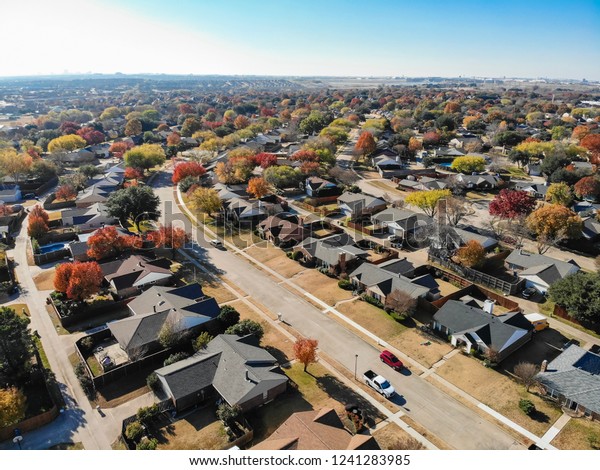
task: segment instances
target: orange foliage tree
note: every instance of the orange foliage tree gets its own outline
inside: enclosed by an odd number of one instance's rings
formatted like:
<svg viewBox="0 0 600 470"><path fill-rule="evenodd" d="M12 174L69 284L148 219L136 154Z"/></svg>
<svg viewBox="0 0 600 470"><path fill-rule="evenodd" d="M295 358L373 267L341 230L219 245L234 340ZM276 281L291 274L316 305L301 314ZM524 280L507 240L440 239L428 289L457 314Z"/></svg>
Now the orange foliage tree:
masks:
<svg viewBox="0 0 600 470"><path fill-rule="evenodd" d="M367 157L373 153L376 149L376 144L375 140L373 136L370 132L362 132L355 146L355 150L360 156Z"/></svg>
<svg viewBox="0 0 600 470"><path fill-rule="evenodd" d="M190 236L184 229L170 225L165 225L167 226L160 225L159 230L148 233L148 239L154 243L156 247L172 248L174 256L176 250L184 247L186 243L190 240Z"/></svg>
<svg viewBox="0 0 600 470"><path fill-rule="evenodd" d="M136 245L136 243L133 239L141 241L137 236L124 236L119 234L114 226L107 226L97 230L87 241L88 248L87 253L88 257L98 260L112 255Z"/></svg>
<svg viewBox="0 0 600 470"><path fill-rule="evenodd" d="M264 178L260 177L256 177L249 180L247 189L247 193L255 197L256 198L260 198L268 194L271 190L270 185L266 182Z"/></svg>
<svg viewBox="0 0 600 470"><path fill-rule="evenodd" d="M49 229L46 221L41 217L37 215L30 215L28 223L28 236L36 239L41 237L48 232Z"/></svg>
<svg viewBox="0 0 600 470"><path fill-rule="evenodd" d="M172 179L173 184L177 184L183 179L189 176L194 177L199 177L205 174L206 170L204 166L197 162L184 162L179 164L175 167Z"/></svg>
<svg viewBox="0 0 600 470"><path fill-rule="evenodd" d="M95 262L89 262L81 263L77 262L75 263L65 263L57 266L54 278L54 286L57 292L65 293L69 299L79 301L84 300L99 291L102 282L103 276L100 266Z"/></svg>
<svg viewBox="0 0 600 470"><path fill-rule="evenodd" d="M67 201L73 199L77 196L77 192L73 186L65 184L58 187L55 193L56 199L61 200Z"/></svg>
<svg viewBox="0 0 600 470"><path fill-rule="evenodd" d="M295 357L298 361L304 365L304 371L306 372L308 365L312 363L315 363L317 359L316 354L316 350L318 346L318 340L305 338L303 338L296 341L293 348Z"/></svg>
<svg viewBox="0 0 600 470"><path fill-rule="evenodd" d="M111 145L109 149L110 154L117 158L123 158L124 153L128 151L134 145L127 142L119 141L121 142L116 142Z"/></svg>
<svg viewBox="0 0 600 470"><path fill-rule="evenodd" d="M471 268L481 266L485 259L485 250L483 246L478 241L474 240L470 240L462 247L458 249L456 255L461 265Z"/></svg>
<svg viewBox="0 0 600 470"><path fill-rule="evenodd" d="M587 149L590 153L590 162L594 164L600 164L600 134L587 134L580 142L583 147Z"/></svg>

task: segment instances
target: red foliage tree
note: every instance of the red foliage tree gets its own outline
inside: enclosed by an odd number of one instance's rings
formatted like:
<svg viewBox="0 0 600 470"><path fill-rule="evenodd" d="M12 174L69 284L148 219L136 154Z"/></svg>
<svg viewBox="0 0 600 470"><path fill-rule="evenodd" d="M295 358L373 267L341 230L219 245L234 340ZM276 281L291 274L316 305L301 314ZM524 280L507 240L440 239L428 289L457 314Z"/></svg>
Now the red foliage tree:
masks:
<svg viewBox="0 0 600 470"><path fill-rule="evenodd" d="M500 191L500 192L489 205L489 212L491 215L498 216L505 219L528 215L535 209L536 201L524 191L519 191L504 189Z"/></svg>
<svg viewBox="0 0 600 470"><path fill-rule="evenodd" d="M312 363L316 362L316 352L318 345L318 340L303 338L296 341L293 346L295 358L304 365L304 371L306 372L308 365Z"/></svg>
<svg viewBox="0 0 600 470"><path fill-rule="evenodd" d="M249 126L250 125L250 121L246 116L240 115L235 118L234 123L234 127L238 130L243 129Z"/></svg>
<svg viewBox="0 0 600 470"><path fill-rule="evenodd" d="M66 201L74 199L77 196L77 192L74 187L68 184L65 184L58 187L55 193L56 200L61 200Z"/></svg>
<svg viewBox="0 0 600 470"><path fill-rule="evenodd" d="M68 288L70 279L72 272L73 263L63 263L56 266L54 277L54 286L55 290L59 292L66 293Z"/></svg>
<svg viewBox="0 0 600 470"><path fill-rule="evenodd" d="M255 163L265 169L269 167L277 164L277 157L275 154L262 152L254 156Z"/></svg>
<svg viewBox="0 0 600 470"><path fill-rule="evenodd" d="M181 142L181 137L179 133L175 132L174 132L167 137L167 145L172 146L176 146L180 144Z"/></svg>
<svg viewBox="0 0 600 470"><path fill-rule="evenodd" d="M67 135L76 134L79 129L80 129L80 125L75 122L69 121L65 121L60 125L59 129L62 134L63 135Z"/></svg>
<svg viewBox="0 0 600 470"><path fill-rule="evenodd" d="M588 134L580 142L583 147L587 149L590 153L590 162L594 164L600 164L600 134Z"/></svg>
<svg viewBox="0 0 600 470"><path fill-rule="evenodd" d="M184 115L187 114L192 114L194 113L194 109L190 104L186 103L183 103L179 105L179 113Z"/></svg>
<svg viewBox="0 0 600 470"><path fill-rule="evenodd" d="M42 217L35 215L30 215L28 225L28 235L33 238L39 238L47 233L49 229L46 221Z"/></svg>
<svg viewBox="0 0 600 470"><path fill-rule="evenodd" d="M130 167L126 167L124 174L124 178L128 180L136 180L143 177L143 171L137 168Z"/></svg>
<svg viewBox="0 0 600 470"><path fill-rule="evenodd" d="M92 127L85 127L77 130L77 135L85 139L88 145L92 145L100 143L104 141L106 137L103 133L99 131Z"/></svg>
<svg viewBox="0 0 600 470"><path fill-rule="evenodd" d="M30 211L30 216L39 217L44 220L44 221L47 225L49 221L49 217L46 211L39 205L35 205Z"/></svg>
<svg viewBox="0 0 600 470"><path fill-rule="evenodd" d="M131 148L132 148L133 145L127 142L119 141L121 142L116 142L114 143L110 146L109 151L114 157L119 158L123 158L124 153Z"/></svg>
<svg viewBox="0 0 600 470"><path fill-rule="evenodd" d="M373 153L377 147L375 140L373 136L370 132L362 132L355 146L355 151L359 154L366 157Z"/></svg>
<svg viewBox="0 0 600 470"><path fill-rule="evenodd" d="M177 165L174 170L172 178L172 183L177 184L186 177L190 176L195 177L199 177L205 174L206 170L203 165L197 162L185 162Z"/></svg>
<svg viewBox="0 0 600 470"><path fill-rule="evenodd" d="M428 132L423 135L423 140L422 138L423 145L430 146L437 145L440 143L441 137L439 133L435 132Z"/></svg>
<svg viewBox="0 0 600 470"><path fill-rule="evenodd" d="M600 195L600 181L597 177L593 176L587 176L580 179L574 186L574 191L577 196L581 198L595 198Z"/></svg>
<svg viewBox="0 0 600 470"><path fill-rule="evenodd" d="M102 259L117 253L131 246L129 241L130 236L123 236L119 234L114 226L107 226L97 230L87 241L88 248L87 253L88 257L98 260ZM139 237L132 237L137 239Z"/></svg>
<svg viewBox="0 0 600 470"><path fill-rule="evenodd" d="M263 117L270 117L274 116L276 111L272 108L262 107L260 110L260 115Z"/></svg>
<svg viewBox="0 0 600 470"><path fill-rule="evenodd" d="M314 175L318 173L320 169L320 166L318 162L306 161L301 164L300 168L299 168L302 173L306 175Z"/></svg>
<svg viewBox="0 0 600 470"><path fill-rule="evenodd" d="M165 226L161 225L157 231L150 232L148 235L148 239L154 243L156 247L172 248L174 256L175 254L175 250L182 248L190 240L190 236L184 229L170 225Z"/></svg>
<svg viewBox="0 0 600 470"><path fill-rule="evenodd" d="M310 162L318 162L319 158L315 151L311 150L299 150L293 154L289 159L293 161Z"/></svg>
<svg viewBox="0 0 600 470"><path fill-rule="evenodd" d="M84 263L74 263L72 267L66 294L69 299L81 301L84 300L94 294L98 293L103 279L102 271L98 263L94 262L86 262Z"/></svg>

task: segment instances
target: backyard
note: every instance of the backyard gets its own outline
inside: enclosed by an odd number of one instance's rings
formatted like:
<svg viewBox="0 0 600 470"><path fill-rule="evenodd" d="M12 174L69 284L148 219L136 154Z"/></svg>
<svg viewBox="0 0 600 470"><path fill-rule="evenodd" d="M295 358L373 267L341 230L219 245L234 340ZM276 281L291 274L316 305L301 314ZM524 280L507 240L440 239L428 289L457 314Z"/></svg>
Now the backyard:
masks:
<svg viewBox="0 0 600 470"><path fill-rule="evenodd" d="M191 449L214 450L219 450L229 448L229 441L222 422L216 418L216 410L212 407L205 407L194 411L183 418L171 423L166 424L157 431L157 437L159 444L157 450L187 450Z"/></svg>

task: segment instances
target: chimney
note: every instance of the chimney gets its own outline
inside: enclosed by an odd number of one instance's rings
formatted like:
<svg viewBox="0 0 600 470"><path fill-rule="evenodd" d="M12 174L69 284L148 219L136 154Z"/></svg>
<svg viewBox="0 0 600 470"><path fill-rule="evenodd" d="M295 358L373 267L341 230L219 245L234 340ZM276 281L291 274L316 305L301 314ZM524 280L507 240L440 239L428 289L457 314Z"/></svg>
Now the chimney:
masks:
<svg viewBox="0 0 600 470"><path fill-rule="evenodd" d="M493 310L495 302L495 301L487 299L484 303L483 310L487 313L491 315L493 314Z"/></svg>
<svg viewBox="0 0 600 470"><path fill-rule="evenodd" d="M547 360L543 360L541 364L540 372L545 372L547 370L548 362Z"/></svg>

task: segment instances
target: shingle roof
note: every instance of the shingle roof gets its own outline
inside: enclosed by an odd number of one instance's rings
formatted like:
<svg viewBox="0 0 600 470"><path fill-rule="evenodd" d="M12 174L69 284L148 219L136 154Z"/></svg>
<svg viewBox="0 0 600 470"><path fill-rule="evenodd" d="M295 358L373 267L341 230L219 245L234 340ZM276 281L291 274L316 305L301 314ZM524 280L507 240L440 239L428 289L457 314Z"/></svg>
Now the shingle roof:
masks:
<svg viewBox="0 0 600 470"><path fill-rule="evenodd" d="M585 350L575 345L571 345L562 353L549 363L545 372L540 372L537 376L541 383L565 396L570 399L595 412L600 414L600 355Z"/></svg>
<svg viewBox="0 0 600 470"><path fill-rule="evenodd" d="M580 268L575 262L567 262L539 254L526 252L522 250L513 250L506 259L505 262L519 267L521 269L526 269L551 265L555 266L561 278L567 276L573 269L573 267Z"/></svg>
<svg viewBox="0 0 600 470"><path fill-rule="evenodd" d="M367 253L363 250L354 246L354 240L346 232L321 239L317 239L310 237L302 241L298 246L303 248L313 257L325 262L330 265L338 265L340 254L345 253L347 262L357 256L365 256Z"/></svg>
<svg viewBox="0 0 600 470"><path fill-rule="evenodd" d="M138 255L131 255L124 259L114 261L100 264L103 273L105 278L108 282L112 282L117 290L127 287L144 285L149 282L173 276L170 270L170 261L164 258L150 260Z"/></svg>
<svg viewBox="0 0 600 470"><path fill-rule="evenodd" d="M381 295L387 296L394 291L404 292L414 298L417 298L426 295L430 289L421 285L412 282L410 279L395 273L391 272L369 263L364 263L350 274L350 278L356 278L360 283L366 285L370 290L378 292Z"/></svg>
<svg viewBox="0 0 600 470"><path fill-rule="evenodd" d="M365 194L345 192L338 197L338 203L342 203L345 204L353 210L362 209L367 209L387 204L383 199L377 198Z"/></svg>

